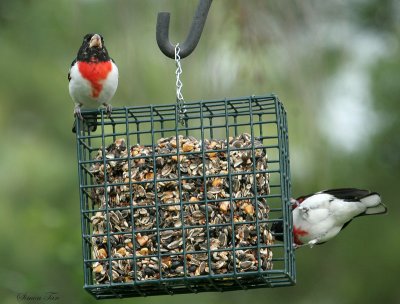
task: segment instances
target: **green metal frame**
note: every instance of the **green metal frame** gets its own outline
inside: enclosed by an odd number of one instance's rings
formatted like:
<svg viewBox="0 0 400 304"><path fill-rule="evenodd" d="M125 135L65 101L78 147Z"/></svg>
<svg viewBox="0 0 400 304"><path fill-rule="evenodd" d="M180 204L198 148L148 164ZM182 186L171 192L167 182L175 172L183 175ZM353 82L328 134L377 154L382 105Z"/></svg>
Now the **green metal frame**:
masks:
<svg viewBox="0 0 400 304"><path fill-rule="evenodd" d="M287 122L284 107L275 95L228 99L185 103L186 111L181 124L177 104L136 106L113 109L112 116L108 117L104 110L83 111L83 116L97 114L97 130L93 132L84 130L82 121L78 120L76 133L81 214L84 276L84 287L90 294L99 299L219 291L287 286L294 285L296 280L295 259L293 244L290 198L291 190ZM259 265L257 271L243 272L234 271L226 274L213 274L211 270L209 274L197 276L188 276L185 268L184 276L175 278L163 277L160 270L160 280L139 280L135 278L132 282L120 283L95 284L93 278L92 263L102 261L93 259L91 241L92 231L90 218L99 210L92 200L91 190L95 187L108 187L106 178L104 184L95 184L90 168L99 149L105 154L105 148L119 138L125 138L128 149L135 144L154 146L159 138L178 135L193 136L200 140L207 138L220 139L238 135L245 132L261 142L268 155L268 170L260 172L253 166L252 174L269 172L271 193L261 196L267 200L270 210L268 220L259 220L257 216L254 225L266 224L270 227L275 222L284 221L284 242L267 245L260 242L253 248L259 249L267 247L272 249L274 266L273 270L263 270ZM111 208L108 204L106 209L100 210L107 213L120 208ZM256 201L260 196L255 188L252 199ZM230 251L235 259L235 246L222 251ZM132 184L137 183L130 180L128 184L132 197ZM159 228L157 219L157 233L171 228ZM105 234L109 241L112 234L106 229ZM155 256L159 258L164 255L172 255L158 252ZM107 259L110 266L114 259L111 255ZM182 224L181 229L196 228ZM184 246L181 254L185 258L187 253ZM208 217L204 228L209 231ZM205 206L213 201L205 198ZM132 239L134 239L135 227L132 227ZM128 209L132 211L135 207L131 205ZM229 144L226 151L229 158ZM135 158L129 154L128 160ZM233 173L228 173L228 181ZM135 255L129 259L137 260ZM159 204L156 194L156 206ZM152 155L154 163L156 156ZM229 225L234 226L233 220ZM108 161L104 158L104 165ZM185 203L181 202L181 209ZM190 254L205 252L199 251ZM205 183L206 175L203 175Z"/></svg>

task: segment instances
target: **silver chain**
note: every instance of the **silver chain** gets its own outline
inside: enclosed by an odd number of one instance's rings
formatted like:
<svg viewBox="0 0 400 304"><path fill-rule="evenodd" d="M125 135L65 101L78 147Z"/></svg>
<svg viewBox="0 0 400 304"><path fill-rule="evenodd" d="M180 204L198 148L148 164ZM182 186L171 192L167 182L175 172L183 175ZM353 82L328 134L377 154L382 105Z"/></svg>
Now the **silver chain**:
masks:
<svg viewBox="0 0 400 304"><path fill-rule="evenodd" d="M175 47L175 58L176 66L177 68L175 72L176 76L176 96L177 104L179 112L179 120L182 125L184 124L183 118L186 111L184 100L182 93L182 87L183 85L181 79L180 81L180 77L182 73L182 69L180 61L181 59L179 54L180 52L179 43L177 43Z"/></svg>

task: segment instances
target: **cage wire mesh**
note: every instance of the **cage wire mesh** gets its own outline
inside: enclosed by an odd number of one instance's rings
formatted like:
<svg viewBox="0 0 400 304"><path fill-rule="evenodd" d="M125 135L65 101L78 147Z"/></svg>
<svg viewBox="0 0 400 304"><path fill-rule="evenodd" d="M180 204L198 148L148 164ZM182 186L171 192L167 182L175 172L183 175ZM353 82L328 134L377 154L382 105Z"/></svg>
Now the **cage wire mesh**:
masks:
<svg viewBox="0 0 400 304"><path fill-rule="evenodd" d="M288 286L295 284L295 267L290 210L290 178L287 123L285 109L275 95L185 103L186 111L181 124L177 104L127 107L114 109L111 118L102 110L84 112L83 116L97 113L97 131L88 131L78 119L76 131L83 245L84 288L97 298L129 297ZM284 222L284 243L274 242L269 228L276 221Z"/></svg>

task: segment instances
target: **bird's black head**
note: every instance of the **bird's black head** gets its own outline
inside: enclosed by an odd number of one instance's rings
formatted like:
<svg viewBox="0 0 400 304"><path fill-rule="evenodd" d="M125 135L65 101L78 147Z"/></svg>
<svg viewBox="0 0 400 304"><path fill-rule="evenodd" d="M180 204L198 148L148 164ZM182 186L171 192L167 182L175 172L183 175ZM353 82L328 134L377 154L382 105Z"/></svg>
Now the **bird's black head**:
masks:
<svg viewBox="0 0 400 304"><path fill-rule="evenodd" d="M77 59L78 61L93 62L106 61L111 60L105 47L103 37L99 34L93 34L91 33L84 36L83 42L78 52Z"/></svg>
<svg viewBox="0 0 400 304"><path fill-rule="evenodd" d="M281 221L277 221L279 222L274 222L271 227L271 232L275 239L275 240L282 241L283 241L283 222Z"/></svg>

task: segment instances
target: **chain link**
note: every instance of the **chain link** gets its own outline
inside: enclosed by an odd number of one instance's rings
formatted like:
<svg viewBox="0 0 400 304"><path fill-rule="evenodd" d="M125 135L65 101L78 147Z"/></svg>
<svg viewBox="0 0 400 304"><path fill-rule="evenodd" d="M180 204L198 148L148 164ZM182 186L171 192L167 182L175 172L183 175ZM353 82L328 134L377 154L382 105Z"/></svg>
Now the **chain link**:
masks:
<svg viewBox="0 0 400 304"><path fill-rule="evenodd" d="M175 47L175 57L176 67L177 67L175 72L176 76L176 97L179 114L179 121L183 126L184 122L183 119L186 112L186 110L182 93L182 87L183 85L181 79L180 81L180 77L182 73L182 69L180 60L181 60L179 53L180 53L179 43L177 43Z"/></svg>

